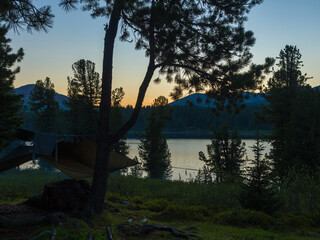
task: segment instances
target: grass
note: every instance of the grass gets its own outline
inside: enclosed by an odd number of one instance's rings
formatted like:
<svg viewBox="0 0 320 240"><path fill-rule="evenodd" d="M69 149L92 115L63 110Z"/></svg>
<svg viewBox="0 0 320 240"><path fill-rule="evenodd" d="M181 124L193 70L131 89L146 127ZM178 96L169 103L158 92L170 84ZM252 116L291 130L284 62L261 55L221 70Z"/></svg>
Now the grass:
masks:
<svg viewBox="0 0 320 240"><path fill-rule="evenodd" d="M43 171L36 169L28 169L21 171L17 169L12 169L2 173L0 173L0 203L8 202L13 203L19 202L21 200L25 200L30 196L38 193L42 191L44 186L46 183L66 178L66 176L59 172L47 171Z"/></svg>
<svg viewBox="0 0 320 240"><path fill-rule="evenodd" d="M93 218L94 227L90 227L82 221L74 219L77 224L69 223L59 226L42 225L36 228L35 231L24 237L29 238L36 235L45 230L55 229L57 233L56 239L84 239L88 239L89 234L93 234L96 239L107 239L105 227L110 226L115 239L177 239L169 233L156 232L140 237L126 236L124 232L118 230L117 225L127 222L130 218L134 224L142 224L151 223L175 227L185 233L194 233L202 239L237 240L305 240L320 239L319 216L296 215L288 212L279 212L271 216L264 213L242 209L236 197L239 190L238 186L226 185L202 184L145 179L140 179L128 176L127 177L115 175L110 178L108 183L107 202L108 210L102 214ZM64 178L63 174L56 172L45 172L38 170L10 171L0 174L0 203L15 203L25 200L31 195L42 191L45 183ZM51 239L51 233L46 233L39 239ZM118 204L116 200L125 200L130 204ZM142 219L147 219L147 223L142 223Z"/></svg>

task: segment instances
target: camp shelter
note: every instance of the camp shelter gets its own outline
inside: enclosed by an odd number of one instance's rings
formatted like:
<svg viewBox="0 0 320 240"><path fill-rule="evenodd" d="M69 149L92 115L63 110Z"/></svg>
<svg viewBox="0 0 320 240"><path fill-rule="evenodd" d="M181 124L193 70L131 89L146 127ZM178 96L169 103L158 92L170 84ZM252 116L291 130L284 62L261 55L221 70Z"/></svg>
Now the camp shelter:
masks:
<svg viewBox="0 0 320 240"><path fill-rule="evenodd" d="M0 172L2 172L20 165L33 159L38 158L43 160L67 175L72 178L79 179L93 176L94 167L96 156L96 142L91 138L83 136L81 138L72 136L64 137L59 139L53 135L47 135L43 134L39 136L37 133L21 129L17 132L17 136L20 140L20 143L12 150L0 159ZM137 164L137 162L121 154L112 151L110 157L109 165L108 169L109 173Z"/></svg>

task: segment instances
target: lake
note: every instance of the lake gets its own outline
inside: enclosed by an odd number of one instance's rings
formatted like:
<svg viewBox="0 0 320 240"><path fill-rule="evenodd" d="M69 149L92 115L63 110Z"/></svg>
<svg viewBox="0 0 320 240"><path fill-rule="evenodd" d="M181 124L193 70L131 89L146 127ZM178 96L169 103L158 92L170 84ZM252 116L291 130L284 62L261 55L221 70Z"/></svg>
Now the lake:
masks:
<svg viewBox="0 0 320 240"><path fill-rule="evenodd" d="M186 180L191 177L193 177L197 174L197 170L202 168L204 164L203 162L199 160L199 151L203 151L207 155L207 145L211 143L211 139L168 139L167 142L170 149L171 155L171 164L173 168L173 172L172 179L175 180L181 179L182 180ZM130 147L129 157L133 157L137 156L139 159L138 149L139 139L128 139L128 143ZM246 144L246 153L249 159L253 159L253 152L250 147L254 145L256 140L252 139L245 139L241 140ZM263 144L266 148L263 153L268 153L270 150L270 144L266 142ZM185 169L179 169L183 167Z"/></svg>
<svg viewBox="0 0 320 240"><path fill-rule="evenodd" d="M173 174L172 176L172 180L187 180L194 177L197 173L197 171L203 167L204 163L199 160L199 151L203 151L207 155L206 146L211 143L211 139L168 139L167 142L170 149L171 155L171 162ZM138 149L139 139L128 139L127 141L130 147L130 152L128 156L132 158L136 156L139 158ZM246 144L246 152L248 159L253 159L253 153L250 147L255 144L255 140L251 139L245 139L241 140ZM21 165L21 169L38 167L38 164L34 165L31 161ZM263 153L268 153L270 150L270 143L264 142L265 149ZM146 177L146 174L142 175Z"/></svg>

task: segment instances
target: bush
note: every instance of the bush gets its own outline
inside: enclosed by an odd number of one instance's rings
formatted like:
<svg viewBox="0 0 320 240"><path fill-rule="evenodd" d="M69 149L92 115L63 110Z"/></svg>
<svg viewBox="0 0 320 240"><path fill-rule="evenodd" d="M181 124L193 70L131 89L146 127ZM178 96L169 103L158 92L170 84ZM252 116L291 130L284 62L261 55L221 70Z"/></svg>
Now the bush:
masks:
<svg viewBox="0 0 320 240"><path fill-rule="evenodd" d="M163 199L158 199L154 200L151 200L147 201L144 205L145 208L151 211L157 212L161 212L165 210L166 209L168 205L168 201L167 201Z"/></svg>
<svg viewBox="0 0 320 240"><path fill-rule="evenodd" d="M305 228L310 228L313 224L313 220L305 216L299 216L291 214L286 214L288 215L281 216L278 220L278 228L279 228L283 230L294 229L300 228L298 229Z"/></svg>
<svg viewBox="0 0 320 240"><path fill-rule="evenodd" d="M315 215L320 213L320 173L316 173L312 175L306 169L298 170L293 170L289 171L288 175L284 178L282 183L280 186L279 197L283 205L283 210L286 212L290 212L299 215Z"/></svg>
<svg viewBox="0 0 320 240"><path fill-rule="evenodd" d="M216 214L214 219L216 223L226 225L240 226L242 227L249 226L253 226L267 228L274 222L273 218L269 215L265 213L252 210L244 209L233 209Z"/></svg>
<svg viewBox="0 0 320 240"><path fill-rule="evenodd" d="M207 217L211 215L209 210L205 207L201 206L191 206L173 205L169 205L162 214L163 217L168 217L172 219L176 219L193 220L203 220Z"/></svg>

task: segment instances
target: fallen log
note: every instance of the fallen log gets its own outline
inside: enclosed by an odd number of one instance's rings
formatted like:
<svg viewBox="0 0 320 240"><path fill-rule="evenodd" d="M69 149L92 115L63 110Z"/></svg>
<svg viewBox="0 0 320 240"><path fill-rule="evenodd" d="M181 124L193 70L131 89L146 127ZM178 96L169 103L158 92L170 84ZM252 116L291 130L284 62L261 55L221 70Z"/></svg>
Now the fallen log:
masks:
<svg viewBox="0 0 320 240"><path fill-rule="evenodd" d="M199 239L196 235L190 234L185 234L177 230L176 228L167 226L162 226L154 224L139 225L137 224L125 223L117 226L118 230L122 232L128 236L138 236L148 234L151 232L156 231L166 231L177 237L185 239L194 238Z"/></svg>

